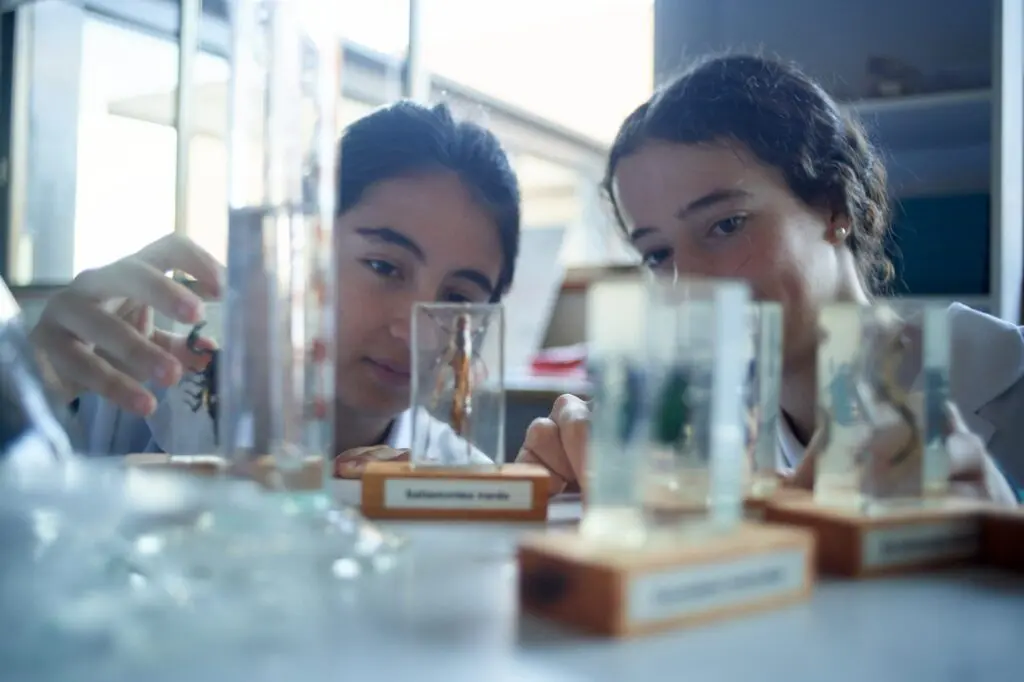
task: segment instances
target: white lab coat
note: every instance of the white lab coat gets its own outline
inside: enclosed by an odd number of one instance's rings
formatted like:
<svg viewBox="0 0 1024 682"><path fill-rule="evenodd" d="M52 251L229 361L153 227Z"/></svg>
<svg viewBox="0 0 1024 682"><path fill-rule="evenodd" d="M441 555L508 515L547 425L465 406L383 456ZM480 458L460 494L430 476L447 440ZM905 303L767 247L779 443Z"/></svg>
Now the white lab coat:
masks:
<svg viewBox="0 0 1024 682"><path fill-rule="evenodd" d="M166 389L157 389L158 407L152 415L144 417L122 410L115 405L93 394L83 395L78 406L77 420L81 429L81 449L88 455L117 455L158 452L185 455L215 454L219 451L214 435L213 421L204 408L194 412L184 386L179 385ZM451 450L459 438L449 426L423 412L419 412L421 428L417 430L420 450L429 454ZM408 410L397 417L386 444L397 449L413 448L413 426L412 411ZM491 459L473 447L469 455L473 463L482 464L491 463Z"/></svg>
<svg viewBox="0 0 1024 682"><path fill-rule="evenodd" d="M985 442L992 457L1016 491L1024 484L1024 333L1024 329L955 302L947 311L950 329L950 397L960 410L967 426ZM791 470L798 465L804 454L804 448L789 429L787 421L782 418L780 422L780 439L777 464L781 471Z"/></svg>

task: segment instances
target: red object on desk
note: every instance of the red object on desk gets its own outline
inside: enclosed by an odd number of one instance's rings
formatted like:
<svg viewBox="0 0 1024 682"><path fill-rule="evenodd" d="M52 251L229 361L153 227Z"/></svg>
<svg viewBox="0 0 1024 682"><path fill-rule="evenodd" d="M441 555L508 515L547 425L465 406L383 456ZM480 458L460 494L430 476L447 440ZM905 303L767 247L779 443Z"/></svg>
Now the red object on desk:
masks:
<svg viewBox="0 0 1024 682"><path fill-rule="evenodd" d="M576 375L581 374L585 376L585 370L587 355L586 344L575 344L577 345L550 348L542 350L536 354L531 363L531 369L535 374L544 375Z"/></svg>

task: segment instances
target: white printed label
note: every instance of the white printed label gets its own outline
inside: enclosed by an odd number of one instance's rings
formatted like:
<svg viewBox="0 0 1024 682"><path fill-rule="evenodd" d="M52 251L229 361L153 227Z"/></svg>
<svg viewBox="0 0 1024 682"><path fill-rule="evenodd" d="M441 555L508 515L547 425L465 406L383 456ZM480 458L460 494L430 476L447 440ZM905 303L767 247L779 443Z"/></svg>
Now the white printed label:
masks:
<svg viewBox="0 0 1024 682"><path fill-rule="evenodd" d="M969 518L878 529L865 533L862 543L862 568L874 569L941 560L952 560L972 557L979 551L980 533L978 522Z"/></svg>
<svg viewBox="0 0 1024 682"><path fill-rule="evenodd" d="M385 508L410 509L450 509L497 510L508 511L532 509L532 483L528 481L448 480L440 479L397 478L385 481L384 500Z"/></svg>
<svg viewBox="0 0 1024 682"><path fill-rule="evenodd" d="M746 603L755 603L797 592L803 588L806 577L807 556L804 550L789 549L731 560L640 575L630 581L627 596L627 616L630 623L640 625L706 613Z"/></svg>

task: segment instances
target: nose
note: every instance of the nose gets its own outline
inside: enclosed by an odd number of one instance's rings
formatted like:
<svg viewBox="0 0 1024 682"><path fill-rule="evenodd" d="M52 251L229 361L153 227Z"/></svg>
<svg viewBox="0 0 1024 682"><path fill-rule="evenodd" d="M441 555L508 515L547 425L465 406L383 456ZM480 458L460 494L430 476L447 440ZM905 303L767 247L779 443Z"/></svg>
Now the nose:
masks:
<svg viewBox="0 0 1024 682"><path fill-rule="evenodd" d="M394 301L394 308L389 322L388 329L391 336L401 341L407 345L411 345L411 320L413 308L415 301L413 297L408 297L401 300Z"/></svg>

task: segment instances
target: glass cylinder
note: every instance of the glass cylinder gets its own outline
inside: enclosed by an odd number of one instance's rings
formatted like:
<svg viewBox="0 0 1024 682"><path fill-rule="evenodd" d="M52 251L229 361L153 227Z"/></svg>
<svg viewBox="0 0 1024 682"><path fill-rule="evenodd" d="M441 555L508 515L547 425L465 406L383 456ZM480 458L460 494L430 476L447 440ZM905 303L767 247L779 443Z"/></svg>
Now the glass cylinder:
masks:
<svg viewBox="0 0 1024 682"><path fill-rule="evenodd" d="M463 304L419 303L413 307L411 332L412 340L411 407L413 416L410 460L414 466L471 467L502 465L505 460L504 311L502 304Z"/></svg>
<svg viewBox="0 0 1024 682"><path fill-rule="evenodd" d="M322 459L332 451L334 266L332 231L336 183L336 103L340 95L339 81L340 43L329 10L330 3L307 0L237 0L234 4L229 136L229 218L227 275L222 356L219 437L224 455L237 462L271 456L279 469L306 467L314 457Z"/></svg>
<svg viewBox="0 0 1024 682"><path fill-rule="evenodd" d="M773 302L759 302L750 307L750 327L751 353L750 372L748 376L746 413L747 451L749 462L748 495L754 498L764 498L770 496L778 486L778 477L776 468L779 439L780 396L782 379L783 325L783 312L781 304Z"/></svg>
<svg viewBox="0 0 1024 682"><path fill-rule="evenodd" d="M675 280L656 284L647 318L646 331L652 400L650 436L644 460L643 487L644 505L649 525L676 531L716 530L736 524L742 515L745 431L743 416L749 354L749 294L746 286L738 282L695 280Z"/></svg>
<svg viewBox="0 0 1024 682"><path fill-rule="evenodd" d="M4 280L0 277L0 465L8 465L13 460L38 463L41 458L46 463L66 458L71 455L71 443L47 394L40 365L26 334L20 309Z"/></svg>

